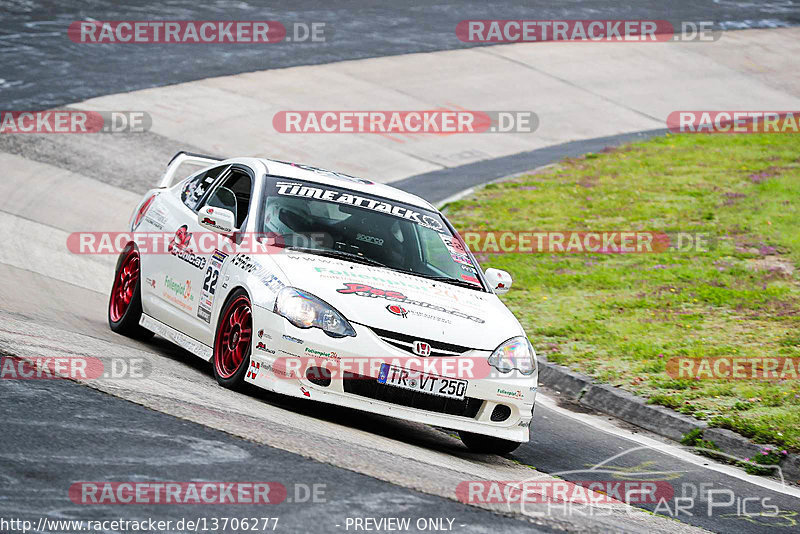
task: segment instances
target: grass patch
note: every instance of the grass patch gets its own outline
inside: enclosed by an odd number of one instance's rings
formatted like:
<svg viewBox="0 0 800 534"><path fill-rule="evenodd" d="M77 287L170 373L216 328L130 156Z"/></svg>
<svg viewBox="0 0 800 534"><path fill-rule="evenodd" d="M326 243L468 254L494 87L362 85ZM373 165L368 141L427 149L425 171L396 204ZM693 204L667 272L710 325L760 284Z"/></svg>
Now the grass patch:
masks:
<svg viewBox="0 0 800 534"><path fill-rule="evenodd" d="M550 169L492 185L448 207L449 216L460 231L617 231L694 232L710 236L705 250L640 254L489 254L475 251L483 266L508 270L514 278L514 288L503 299L524 325L538 353L601 380L649 398L649 402L663 405L782 448L800 450L800 385L796 379L780 382L746 381L680 381L669 378L664 368L671 357L756 356L800 357L800 289L796 267L800 264L800 135L671 135L566 161Z"/></svg>

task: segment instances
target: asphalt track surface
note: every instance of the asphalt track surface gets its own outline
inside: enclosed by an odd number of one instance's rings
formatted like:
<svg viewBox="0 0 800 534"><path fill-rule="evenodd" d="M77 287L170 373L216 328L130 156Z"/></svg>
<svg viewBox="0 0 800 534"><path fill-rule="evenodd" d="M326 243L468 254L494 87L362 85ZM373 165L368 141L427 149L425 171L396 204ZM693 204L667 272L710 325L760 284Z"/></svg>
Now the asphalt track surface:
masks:
<svg viewBox="0 0 800 534"><path fill-rule="evenodd" d="M281 503L273 508L289 531L304 531L309 523L318 531L338 532L345 517L441 517L454 519L458 532L486 532L522 528L553 529L548 516L534 526L404 487L394 485L266 445L258 445L65 381L48 382L0 380L4 431L0 435L1 475L6 483L0 493L0 517L102 519L155 517L162 519L199 516L248 515L247 508L196 510L192 507L76 506L67 497L68 486L79 480L266 480L292 484L325 483L330 498L327 503ZM706 483L705 489L730 489L737 498L767 498L782 511L777 517L743 518L734 505L708 513L708 496L699 495L676 519L716 532L792 532L796 527L800 502L796 497L756 485L743 478L703 467L711 461L691 461L636 442L637 431L608 433L597 429L595 424L575 420L540 401L535 411L531 440L507 458L572 481L665 480L674 486L676 495L690 495ZM208 365L159 339L143 344L111 333L104 322L106 295L0 264L0 276L33 290L3 291L4 311L12 311L13 318L49 325L55 342L62 328L130 349L145 349L198 374L184 378L188 385L216 388ZM374 417L343 409L252 392L243 400L265 403L291 416L311 416L323 424L334 423L395 441L458 456L466 454L462 446L444 433L427 433L407 428L392 419ZM548 149L538 162L544 164L574 152L570 143L558 149ZM553 515L586 512L555 510ZM312 442L320 439L311 432L304 437ZM13 344L0 348L14 353ZM603 525L595 531L605 532L609 525ZM598 144L613 144L608 138ZM473 458L479 465L486 460Z"/></svg>
<svg viewBox="0 0 800 534"><path fill-rule="evenodd" d="M748 1L744 0L640 0L633 2L616 2L609 0L534 0L511 2L459 0L425 2L344 0L328 5L315 0L272 2L244 2L212 1L199 3L189 0L135 2L98 0L74 2L31 0L5 0L0 8L0 110L43 110L97 96L244 72L355 59L477 46L457 39L454 29L460 20L505 19L565 20L576 19L634 19L680 21L712 21L720 29L767 28L800 24L800 4L791 0ZM154 20L278 20L288 27L292 23L326 22L325 43L277 43L257 47L233 44L141 45L110 44L98 45L72 43L65 35L70 22L84 20Z"/></svg>
<svg viewBox="0 0 800 534"><path fill-rule="evenodd" d="M516 519L500 516L448 499L425 494L273 448L243 440L215 430L156 412L71 382L59 381L20 381L0 380L0 416L4 422L0 500L0 516L31 520L35 525L44 514L51 519L111 520L122 517L130 520L156 518L160 521L205 518L210 526L213 517L257 518L260 531L265 517L278 519L276 532L343 532L348 518L379 517L452 518L453 530L469 532L550 532L544 527L534 528ZM134 480L163 481L276 481L287 487L286 501L270 505L229 504L172 506L156 504L129 506L81 505L70 502L64 490L76 481ZM27 415L17 411L18 401L27 407ZM65 417L66 407L72 417ZM18 437L9 441L9 434Z"/></svg>
<svg viewBox="0 0 800 534"><path fill-rule="evenodd" d="M0 106L4 109L41 109L104 94L245 71L466 46L455 39L451 30L460 19L473 18L636 18L727 21L730 27L758 27L797 24L798 8L791 2L767 2L757 6L742 2L671 2L665 15L663 2L638 2L635 8L608 8L608 2L572 2L556 7L540 1L509 7L498 4L442 2L408 9L404 18L393 8L353 3L346 11L303 9L303 2L293 3L293 15L274 7L258 12L236 11L247 4L212 3L200 9L187 2L129 7L126 3L88 2L78 11L54 2L13 2L5 4L0 37L0 64L4 65L0 87ZM283 531L340 532L345 517L453 517L457 532L551 531L546 520L533 525L408 488L193 423L69 382L0 381L0 483L0 517L105 519L247 516L251 510L242 507L197 510L193 507L90 507L73 505L66 491L76 480L276 480L285 485L326 483L326 502L274 505ZM564 411L540 403L536 408L531 439L509 458L570 480L652 480L659 476L675 485L709 483L714 489L729 488L739 497L767 497L782 510L778 517L741 517L733 507L707 515L707 498L694 499L691 513L678 516L678 520L718 532L794 532L800 523L800 502L794 497L753 484L747 480L679 457L640 446L635 431L608 433L564 415ZM315 45L273 45L261 52L197 46L142 50L127 48L97 49L63 42L63 32L70 21L92 17L101 21L151 17L157 10L159 18L317 20L340 20L325 48ZM104 323L106 296L0 263L0 277L34 289L27 291L2 290L2 311L22 319L76 331L126 347L152 350L212 380L210 369L178 349L158 340L144 345L112 334ZM436 202L478 183L656 132L564 144L532 152L409 178L394 184ZM434 450L465 453L444 434L410 434L396 421L365 416L351 411L250 393L251 398L294 414L307 415ZM608 461L609 473L590 469Z"/></svg>

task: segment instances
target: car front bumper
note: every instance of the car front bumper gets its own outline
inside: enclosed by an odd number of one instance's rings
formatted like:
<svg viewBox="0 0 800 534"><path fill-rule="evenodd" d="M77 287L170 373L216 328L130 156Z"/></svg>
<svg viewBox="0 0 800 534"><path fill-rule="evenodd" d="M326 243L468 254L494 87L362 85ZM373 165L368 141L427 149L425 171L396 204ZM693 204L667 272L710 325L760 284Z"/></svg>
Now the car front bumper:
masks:
<svg viewBox="0 0 800 534"><path fill-rule="evenodd" d="M476 433L519 442L528 442L529 428L537 390L537 373L527 377L516 373L503 375L495 371L489 377L469 377L464 400L450 399L376 383L381 362L391 363L414 356L385 342L366 326L353 324L357 337L332 338L319 329L299 329L268 309L253 306L254 329L250 366L245 381L267 390L296 397L309 399L430 425ZM332 371L333 376L328 385L321 381L305 373L311 367L324 367ZM472 350L458 357L484 361L490 355L489 351ZM466 378L455 374L440 373L441 377ZM496 420L502 415L508 415L501 420Z"/></svg>

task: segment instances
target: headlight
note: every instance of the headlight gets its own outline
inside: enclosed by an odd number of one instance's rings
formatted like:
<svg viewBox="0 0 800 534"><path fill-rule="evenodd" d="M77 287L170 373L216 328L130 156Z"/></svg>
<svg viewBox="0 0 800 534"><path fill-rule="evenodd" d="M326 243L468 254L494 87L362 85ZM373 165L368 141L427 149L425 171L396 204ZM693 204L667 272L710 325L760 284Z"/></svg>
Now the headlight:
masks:
<svg viewBox="0 0 800 534"><path fill-rule="evenodd" d="M514 370L518 370L525 375L530 375L534 373L536 369L536 358L534 350L527 338L523 336L519 336L510 339L500 345L491 355L488 359L490 365L503 373L509 373Z"/></svg>
<svg viewBox="0 0 800 534"><path fill-rule="evenodd" d="M277 295L273 311L282 316L298 328L310 328L314 327L322 329L328 336L336 337L357 336L351 325L340 313L327 303L312 294L290 287L285 287Z"/></svg>

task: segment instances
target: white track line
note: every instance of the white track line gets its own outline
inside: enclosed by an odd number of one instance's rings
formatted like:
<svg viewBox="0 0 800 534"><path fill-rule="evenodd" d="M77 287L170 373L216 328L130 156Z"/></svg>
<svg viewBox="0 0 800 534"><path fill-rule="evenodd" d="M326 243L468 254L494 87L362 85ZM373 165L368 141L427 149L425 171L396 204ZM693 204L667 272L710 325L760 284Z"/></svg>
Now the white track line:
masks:
<svg viewBox="0 0 800 534"><path fill-rule="evenodd" d="M700 467L721 473L769 490L795 497L800 498L800 488L784 484L776 480L748 474L737 467L719 463L711 459L699 456L687 449L672 445L623 428L617 424L607 421L604 417L588 414L576 413L557 405L556 399L545 395L540 392L537 396L537 403L562 416L567 417L612 435L618 436Z"/></svg>

